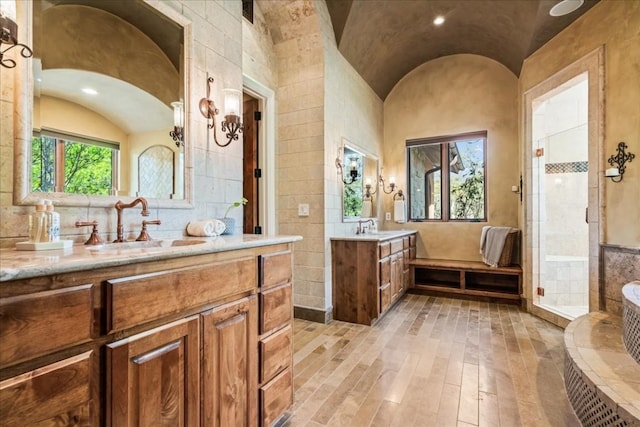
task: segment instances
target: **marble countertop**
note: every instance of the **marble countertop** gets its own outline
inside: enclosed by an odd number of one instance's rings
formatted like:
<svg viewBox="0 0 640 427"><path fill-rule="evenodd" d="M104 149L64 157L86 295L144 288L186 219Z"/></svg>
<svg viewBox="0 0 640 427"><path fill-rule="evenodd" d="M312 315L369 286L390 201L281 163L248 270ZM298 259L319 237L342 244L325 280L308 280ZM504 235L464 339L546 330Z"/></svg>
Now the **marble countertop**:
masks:
<svg viewBox="0 0 640 427"><path fill-rule="evenodd" d="M379 231L374 233L354 234L349 234L337 235L330 238L332 240L345 240L368 241L381 241L388 240L413 234L417 232L417 230L386 230L384 231Z"/></svg>
<svg viewBox="0 0 640 427"><path fill-rule="evenodd" d="M132 242L94 246L75 245L68 249L37 251L19 251L15 249L0 249L0 282L5 281L100 268L117 266L147 261L152 261L264 246L283 243L289 243L301 240L302 236L230 235L214 237L186 237L179 239L156 240L148 242Z"/></svg>

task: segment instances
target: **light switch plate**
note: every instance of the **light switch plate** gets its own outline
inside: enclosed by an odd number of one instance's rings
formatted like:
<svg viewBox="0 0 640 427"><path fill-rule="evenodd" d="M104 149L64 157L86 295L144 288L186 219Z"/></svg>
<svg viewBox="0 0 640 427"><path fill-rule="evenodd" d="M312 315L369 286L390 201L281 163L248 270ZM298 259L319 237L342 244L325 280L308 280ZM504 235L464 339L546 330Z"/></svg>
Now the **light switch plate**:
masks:
<svg viewBox="0 0 640 427"><path fill-rule="evenodd" d="M309 216L309 204L299 204L298 207L298 216Z"/></svg>

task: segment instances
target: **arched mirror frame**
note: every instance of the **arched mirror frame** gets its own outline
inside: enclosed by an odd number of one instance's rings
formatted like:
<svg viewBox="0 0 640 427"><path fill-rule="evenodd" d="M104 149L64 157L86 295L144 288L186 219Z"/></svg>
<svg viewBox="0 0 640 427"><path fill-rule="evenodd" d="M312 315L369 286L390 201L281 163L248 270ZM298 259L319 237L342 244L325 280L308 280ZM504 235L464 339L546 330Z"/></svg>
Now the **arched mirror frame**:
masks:
<svg viewBox="0 0 640 427"><path fill-rule="evenodd" d="M57 206L111 207L122 196L98 196L62 193L41 193L31 192L29 163L32 132L33 89L33 73L30 60L22 60L22 64L14 69L14 86L15 102L14 125L14 157L13 196L15 205L34 205L38 199L51 199ZM194 178L193 159L193 144L189 139L191 129L195 126L191 119L190 83L193 72L192 22L163 2L145 2L146 4L183 27L184 41L184 93L185 97L184 174L184 200L160 199L148 199L154 206L160 208L193 209L193 182ZM33 2L17 2L17 18L20 31L20 41L24 40L30 47L33 43Z"/></svg>

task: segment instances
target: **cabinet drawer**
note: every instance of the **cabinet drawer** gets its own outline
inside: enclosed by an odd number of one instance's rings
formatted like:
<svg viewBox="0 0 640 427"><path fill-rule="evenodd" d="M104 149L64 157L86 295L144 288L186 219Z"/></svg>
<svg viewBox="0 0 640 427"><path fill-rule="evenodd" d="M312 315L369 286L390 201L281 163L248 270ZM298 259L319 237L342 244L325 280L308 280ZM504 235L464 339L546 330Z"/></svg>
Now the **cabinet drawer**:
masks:
<svg viewBox="0 0 640 427"><path fill-rule="evenodd" d="M382 313L386 311L389 307L391 302L391 286L388 282L387 284L380 288L380 313Z"/></svg>
<svg viewBox="0 0 640 427"><path fill-rule="evenodd" d="M390 242L379 243L379 258L384 258L390 255L391 251Z"/></svg>
<svg viewBox="0 0 640 427"><path fill-rule="evenodd" d="M264 288L270 287L284 283L291 282L292 278L292 260L291 251L287 251L277 253L264 255L260 256L260 275L259 285Z"/></svg>
<svg viewBox="0 0 640 427"><path fill-rule="evenodd" d="M61 425L62 420L66 420L74 425L93 425L95 420L91 421L91 379L93 374L92 361L93 352L89 351L5 380L0 383L0 419L3 426Z"/></svg>
<svg viewBox="0 0 640 427"><path fill-rule="evenodd" d="M290 368L288 368L267 384L260 388L260 400L262 419L262 426L266 427L272 425L291 405L293 401L292 372Z"/></svg>
<svg viewBox="0 0 640 427"><path fill-rule="evenodd" d="M409 236L405 236L404 238L403 236L403 249L405 249L405 250L409 248Z"/></svg>
<svg viewBox="0 0 640 427"><path fill-rule="evenodd" d="M274 329L284 326L292 320L292 288L290 283L265 290L260 294L260 333L263 334Z"/></svg>
<svg viewBox="0 0 640 427"><path fill-rule="evenodd" d="M417 235L413 234L409 236L409 243L410 247L414 247L415 249L416 243L416 236Z"/></svg>
<svg viewBox="0 0 640 427"><path fill-rule="evenodd" d="M397 240L392 240L390 243L391 247L391 251L392 255L394 253L401 252L403 249L403 239L395 239Z"/></svg>
<svg viewBox="0 0 640 427"><path fill-rule="evenodd" d="M261 370L260 371L260 382L262 383L274 377L277 373L290 366L292 354L292 337L291 326L287 326L273 334L260 341Z"/></svg>
<svg viewBox="0 0 640 427"><path fill-rule="evenodd" d="M5 366L63 348L90 340L93 319L92 302L92 284L88 284L74 287L42 292L28 295L5 298L0 301L0 351L0 366Z"/></svg>
<svg viewBox="0 0 640 427"><path fill-rule="evenodd" d="M191 267L106 281L107 333L124 329L188 309L209 303L224 297L253 290L257 287L256 257L248 257L240 259L214 263L204 266Z"/></svg>

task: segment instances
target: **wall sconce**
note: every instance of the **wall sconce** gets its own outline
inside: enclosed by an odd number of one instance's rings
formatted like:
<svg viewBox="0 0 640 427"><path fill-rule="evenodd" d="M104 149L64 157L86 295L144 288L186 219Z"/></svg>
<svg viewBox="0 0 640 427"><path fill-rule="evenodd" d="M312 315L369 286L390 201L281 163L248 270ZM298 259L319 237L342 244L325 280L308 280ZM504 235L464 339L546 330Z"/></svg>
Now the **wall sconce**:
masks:
<svg viewBox="0 0 640 427"><path fill-rule="evenodd" d="M373 195L375 195L377 192L377 188L372 191L371 190L372 186L372 182L371 178L367 178L365 182L365 198L367 199L371 199Z"/></svg>
<svg viewBox="0 0 640 427"><path fill-rule="evenodd" d="M207 77L207 92L206 97L201 99L199 105L200 112L207 120L207 127L213 130L215 143L221 147L226 147L233 141L239 138L239 133L243 131L243 126L240 118L241 92L233 89L224 89L224 116L225 120L222 123L222 131L226 132L227 142L221 145L217 140L217 135L215 117L219 112L214 103L210 98L210 87L214 80L212 77ZM212 122L208 123L211 118Z"/></svg>
<svg viewBox="0 0 640 427"><path fill-rule="evenodd" d="M344 184L348 185L356 182L360 175L358 171L358 166L357 157L351 157L349 167L349 176L348 180L344 178L344 173L343 169L344 167L340 158L341 157L337 157L335 163L338 170L338 175L340 175Z"/></svg>
<svg viewBox="0 0 640 427"><path fill-rule="evenodd" d="M386 188L384 177L380 176L380 184L384 193L389 194L393 193L395 190L396 185L395 181L395 177L393 177L393 176L389 178L389 187L388 185L389 190L387 190L387 186Z"/></svg>
<svg viewBox="0 0 640 427"><path fill-rule="evenodd" d="M171 103L171 107L173 108L174 118L174 129L171 131L169 133L178 148L179 147L184 146L184 106L182 101L176 101Z"/></svg>
<svg viewBox="0 0 640 427"><path fill-rule="evenodd" d="M16 4L14 0L0 0L0 65L6 68L13 68L16 66L16 62L11 59L4 59L4 53L15 47L21 47L20 55L24 58L30 58L33 54L31 48L26 45L19 43L17 38L18 28L16 21ZM9 47L3 49L2 45L7 43Z"/></svg>
<svg viewBox="0 0 640 427"><path fill-rule="evenodd" d="M626 166L625 165L626 162L631 162L636 156L632 153L626 153L625 150L629 147L623 142L619 142L617 149L617 153L613 155L608 159L608 163L613 167L606 169L605 176L609 178L614 182L618 182L622 181ZM617 167L613 166L617 164Z"/></svg>

